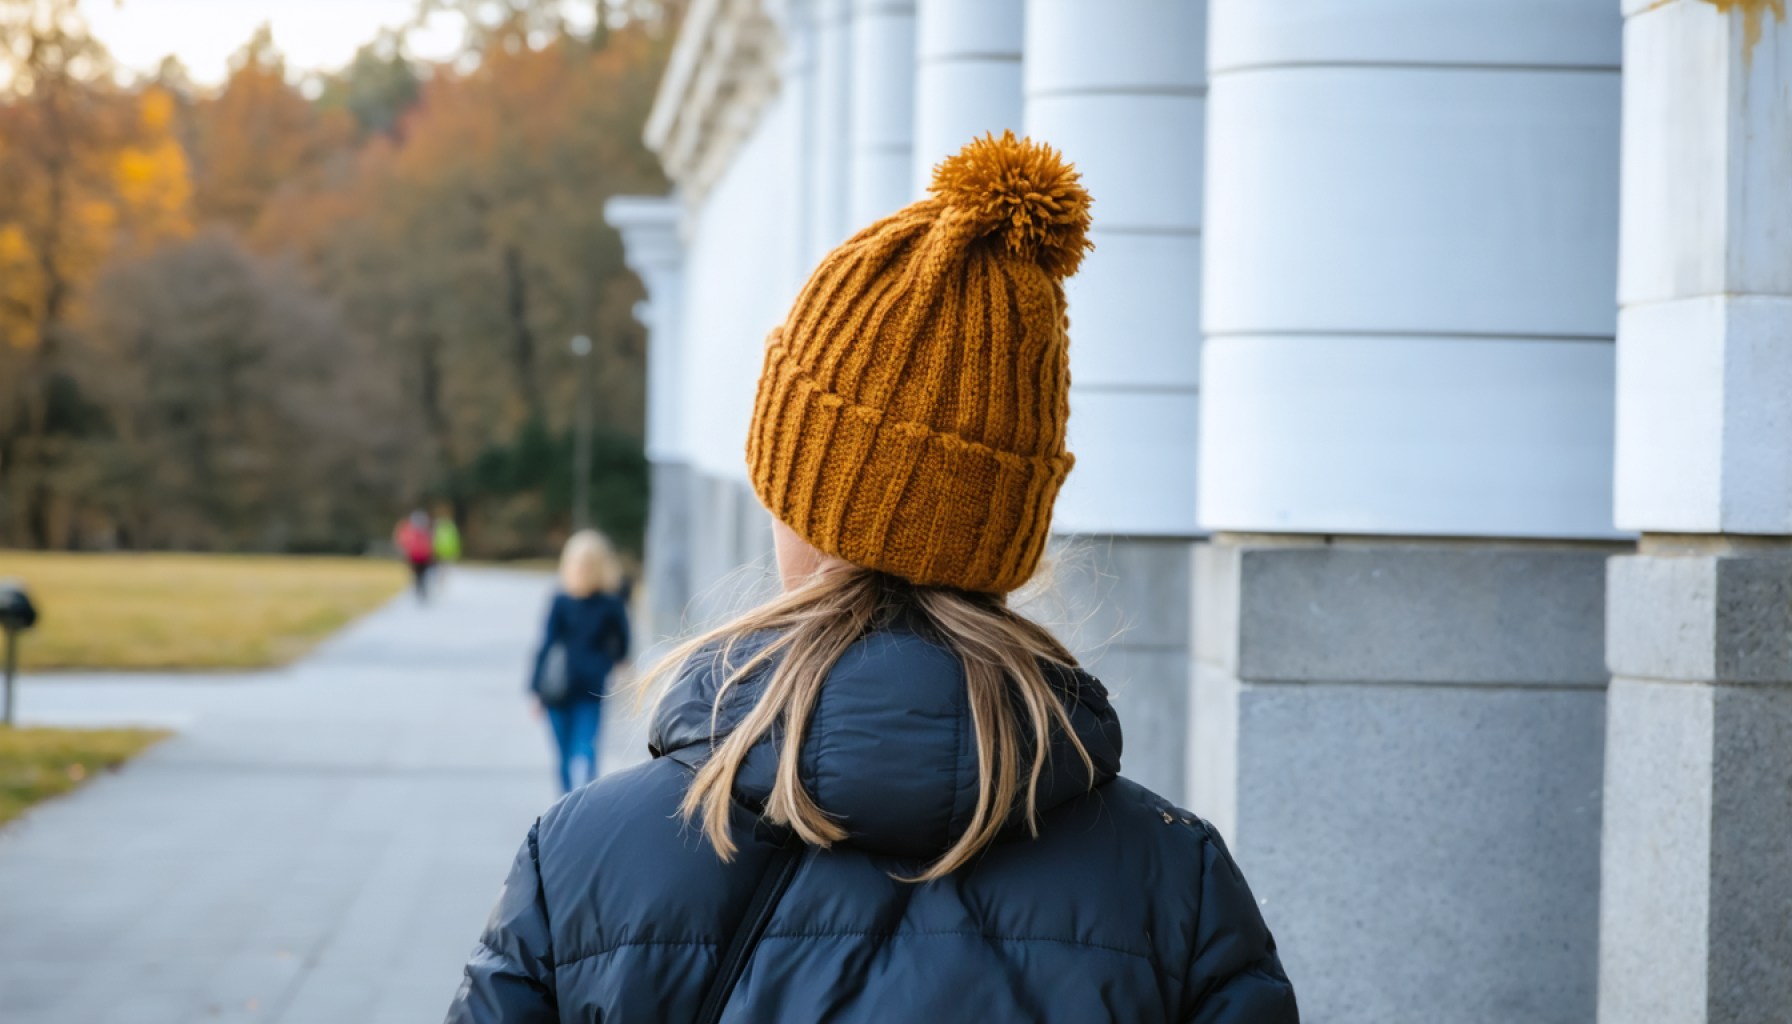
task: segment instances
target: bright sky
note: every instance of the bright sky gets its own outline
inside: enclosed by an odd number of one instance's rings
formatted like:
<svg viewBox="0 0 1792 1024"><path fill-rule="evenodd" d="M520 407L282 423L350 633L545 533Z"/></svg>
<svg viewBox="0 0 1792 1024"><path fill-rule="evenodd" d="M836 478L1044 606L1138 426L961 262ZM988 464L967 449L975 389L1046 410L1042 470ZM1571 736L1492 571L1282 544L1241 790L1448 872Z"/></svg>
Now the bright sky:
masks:
<svg viewBox="0 0 1792 1024"><path fill-rule="evenodd" d="M95 0L84 0L81 7L90 27L120 65L132 71L152 72L166 55L177 55L198 85L219 84L228 74L227 58L244 45L263 22L271 24L274 41L292 71L331 70L347 64L361 45L372 40L382 27L401 25L414 17L418 0ZM463 35L457 18L439 17L409 38L412 56L437 60L453 53Z"/></svg>

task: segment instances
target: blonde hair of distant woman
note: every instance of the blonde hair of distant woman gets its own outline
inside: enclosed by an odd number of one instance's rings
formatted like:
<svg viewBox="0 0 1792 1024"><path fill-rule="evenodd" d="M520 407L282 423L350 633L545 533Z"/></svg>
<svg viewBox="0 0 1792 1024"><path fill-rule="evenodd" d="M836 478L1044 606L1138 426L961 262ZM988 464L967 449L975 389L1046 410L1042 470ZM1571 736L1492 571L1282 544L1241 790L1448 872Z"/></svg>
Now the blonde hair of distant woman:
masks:
<svg viewBox="0 0 1792 1024"><path fill-rule="evenodd" d="M586 529L574 533L567 541L561 554L558 573L562 591L575 598L583 598L598 593L613 593L621 589L622 573L620 562L611 543L606 536L596 530Z"/></svg>

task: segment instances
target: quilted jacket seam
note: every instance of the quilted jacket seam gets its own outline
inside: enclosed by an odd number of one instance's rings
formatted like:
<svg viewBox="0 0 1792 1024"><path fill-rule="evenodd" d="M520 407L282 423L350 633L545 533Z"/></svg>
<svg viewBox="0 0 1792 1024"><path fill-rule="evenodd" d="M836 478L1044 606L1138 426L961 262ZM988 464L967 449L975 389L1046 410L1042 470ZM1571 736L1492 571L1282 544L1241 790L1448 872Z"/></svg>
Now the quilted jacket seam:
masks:
<svg viewBox="0 0 1792 1024"><path fill-rule="evenodd" d="M1154 956L1146 952L1092 941L1044 936L1016 936L961 929L882 931L841 929L837 930L793 932L768 932L760 941L845 937L870 938L882 941L911 937L965 936L1000 942L1040 942L1101 950L1145 960L1158 972L1167 974Z"/></svg>
<svg viewBox="0 0 1792 1024"><path fill-rule="evenodd" d="M670 947L689 947L708 946L713 947L718 945L717 940L626 940L597 950L577 954L558 962L555 966L563 967L586 960L605 956L626 948L663 946Z"/></svg>

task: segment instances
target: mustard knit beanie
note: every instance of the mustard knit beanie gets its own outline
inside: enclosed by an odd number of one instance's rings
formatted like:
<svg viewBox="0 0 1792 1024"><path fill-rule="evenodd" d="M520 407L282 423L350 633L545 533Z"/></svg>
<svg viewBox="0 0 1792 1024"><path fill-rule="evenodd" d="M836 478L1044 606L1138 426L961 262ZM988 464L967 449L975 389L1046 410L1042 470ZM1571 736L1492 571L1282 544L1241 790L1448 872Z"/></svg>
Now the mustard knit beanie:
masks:
<svg viewBox="0 0 1792 1024"><path fill-rule="evenodd" d="M1064 281L1088 251L1089 197L1073 167L1051 148L1007 133L975 140L936 168L929 196L861 230L822 260L769 344L748 439L747 464L758 496L770 512L822 552L923 585L1007 594L1031 578L1044 551L1054 500L1074 461L1065 447L1069 378Z"/></svg>

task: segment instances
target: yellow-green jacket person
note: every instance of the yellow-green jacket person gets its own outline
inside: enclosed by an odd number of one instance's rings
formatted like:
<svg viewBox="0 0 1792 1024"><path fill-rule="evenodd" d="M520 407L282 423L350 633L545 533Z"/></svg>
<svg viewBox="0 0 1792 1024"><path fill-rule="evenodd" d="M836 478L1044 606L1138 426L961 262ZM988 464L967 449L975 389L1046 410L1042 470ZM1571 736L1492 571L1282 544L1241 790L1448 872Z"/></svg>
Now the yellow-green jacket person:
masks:
<svg viewBox="0 0 1792 1024"><path fill-rule="evenodd" d="M457 562L461 556L462 546L460 533L451 515L441 514L434 519L433 530L433 548L435 561L439 564Z"/></svg>

